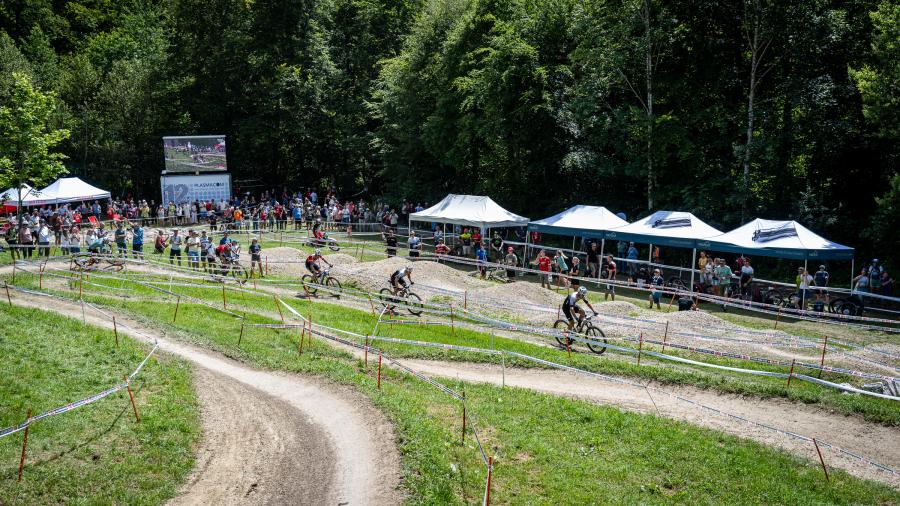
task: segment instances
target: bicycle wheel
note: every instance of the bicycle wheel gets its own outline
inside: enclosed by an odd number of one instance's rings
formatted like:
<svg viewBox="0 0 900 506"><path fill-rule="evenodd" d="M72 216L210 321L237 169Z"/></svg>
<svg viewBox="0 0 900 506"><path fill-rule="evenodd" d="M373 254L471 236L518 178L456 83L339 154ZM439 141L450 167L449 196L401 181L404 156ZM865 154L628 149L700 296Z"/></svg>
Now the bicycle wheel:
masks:
<svg viewBox="0 0 900 506"><path fill-rule="evenodd" d="M592 343L591 340L597 343L601 342L608 345L608 341L600 328L590 325L585 332L586 337L590 340L586 343L588 348L593 352L599 355L603 354L607 348L599 344Z"/></svg>
<svg viewBox="0 0 900 506"><path fill-rule="evenodd" d="M336 298L340 298L340 293L342 289L341 283L334 277L328 276L325 281L325 285L331 289L331 295Z"/></svg>
<svg viewBox="0 0 900 506"><path fill-rule="evenodd" d="M119 272L123 270L124 266L124 261L118 262L111 260L110 259L109 264L109 265L104 268L104 270L109 271Z"/></svg>
<svg viewBox="0 0 900 506"><path fill-rule="evenodd" d="M302 283L305 291L310 295L315 295L317 291L317 287L315 285L315 279L309 274L304 274L301 278Z"/></svg>
<svg viewBox="0 0 900 506"><path fill-rule="evenodd" d="M384 307L389 309L393 309L397 300L393 295L391 289L387 288L382 288L379 293L379 298L381 303Z"/></svg>
<svg viewBox="0 0 900 506"><path fill-rule="evenodd" d="M682 279L678 276L672 276L667 280L666 285L668 287L677 289L686 291L687 287Z"/></svg>
<svg viewBox="0 0 900 506"><path fill-rule="evenodd" d="M424 310L424 306L421 302L421 298L416 294L408 291L406 298L408 299L407 304L407 308L410 313L415 316L420 316Z"/></svg>
<svg viewBox="0 0 900 506"><path fill-rule="evenodd" d="M330 242L328 246L331 251L336 252L340 251L341 248L340 247L336 242Z"/></svg>
<svg viewBox="0 0 900 506"><path fill-rule="evenodd" d="M571 347L573 340L568 337L568 332L573 332L568 330L568 321L561 319L555 322L553 328L559 332L553 336L559 344L564 348Z"/></svg>
<svg viewBox="0 0 900 506"><path fill-rule="evenodd" d="M88 269L92 264L92 260L91 256L87 255L79 255L81 256L76 256L73 260L74 263L79 269L84 270Z"/></svg>

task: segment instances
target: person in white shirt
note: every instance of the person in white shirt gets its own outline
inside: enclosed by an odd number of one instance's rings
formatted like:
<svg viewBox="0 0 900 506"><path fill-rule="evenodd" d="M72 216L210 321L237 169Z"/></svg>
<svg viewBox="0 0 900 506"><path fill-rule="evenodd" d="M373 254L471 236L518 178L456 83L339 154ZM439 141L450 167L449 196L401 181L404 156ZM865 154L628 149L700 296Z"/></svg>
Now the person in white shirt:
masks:
<svg viewBox="0 0 900 506"><path fill-rule="evenodd" d="M754 274L754 270L750 263L750 259L746 257L740 271L740 280L741 294L745 297L749 297L751 294L751 284Z"/></svg>

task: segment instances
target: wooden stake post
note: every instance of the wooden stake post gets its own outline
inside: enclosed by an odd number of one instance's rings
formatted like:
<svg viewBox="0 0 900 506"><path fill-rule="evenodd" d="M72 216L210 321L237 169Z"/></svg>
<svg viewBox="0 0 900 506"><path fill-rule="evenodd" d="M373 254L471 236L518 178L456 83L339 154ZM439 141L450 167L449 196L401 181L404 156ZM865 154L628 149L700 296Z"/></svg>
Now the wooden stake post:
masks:
<svg viewBox="0 0 900 506"><path fill-rule="evenodd" d="M176 304L176 306L173 317L173 323L176 321L179 307L180 305L180 296L178 296Z"/></svg>
<svg viewBox="0 0 900 506"><path fill-rule="evenodd" d="M787 381L787 386L789 389L792 378L795 364L795 359L792 359L791 365L788 378Z"/></svg>
<svg viewBox="0 0 900 506"><path fill-rule="evenodd" d="M379 365L378 370L377 385L377 389L380 390L381 388L381 383L382 361L382 354L383 353L379 352Z"/></svg>
<svg viewBox="0 0 900 506"><path fill-rule="evenodd" d="M637 365L640 366L642 350L643 342L643 335L644 334L640 333L639 344L639 351L637 359Z"/></svg>
<svg viewBox="0 0 900 506"><path fill-rule="evenodd" d="M114 315L112 319L114 330L115 339L115 343L117 348L119 347L119 342L117 330L117 325L116 320Z"/></svg>
<svg viewBox="0 0 900 506"><path fill-rule="evenodd" d="M466 424L466 418L467 418L465 394L466 393L462 392L462 408L463 406L462 415L462 423L461 440L461 444L464 444L465 440Z"/></svg>
<svg viewBox="0 0 900 506"><path fill-rule="evenodd" d="M17 481L21 482L23 474L24 464L26 456L28 437L30 426L30 422L29 425L25 428L24 432L22 449L20 458L20 462L18 475L18 479ZM30 421L32 416L32 411L30 408L27 413L27 421L31 422Z"/></svg>
<svg viewBox="0 0 900 506"><path fill-rule="evenodd" d="M5 283L4 285L9 305L12 306L9 288L8 284Z"/></svg>
<svg viewBox="0 0 900 506"><path fill-rule="evenodd" d="M821 452L820 448L816 440L816 438L812 438L814 444L818 455L820 460L821 465L826 479L826 481L830 481L827 468L824 462L823 456Z"/></svg>
<svg viewBox="0 0 900 506"><path fill-rule="evenodd" d="M133 393L130 387L130 382L126 374L124 377L126 384L126 388L129 395L134 414L136 419L136 423L140 423L140 418L136 406Z"/></svg>
<svg viewBox="0 0 900 506"><path fill-rule="evenodd" d="M667 340L668 326L669 328L669 322L667 319L666 323L664 337L662 347L662 353L665 353L665 349Z"/></svg>

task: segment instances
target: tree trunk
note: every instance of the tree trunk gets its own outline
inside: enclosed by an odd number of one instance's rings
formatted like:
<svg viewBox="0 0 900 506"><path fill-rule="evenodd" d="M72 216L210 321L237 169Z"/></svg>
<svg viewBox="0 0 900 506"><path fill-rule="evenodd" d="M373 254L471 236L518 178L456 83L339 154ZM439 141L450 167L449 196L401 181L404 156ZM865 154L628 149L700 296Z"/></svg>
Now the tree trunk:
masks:
<svg viewBox="0 0 900 506"><path fill-rule="evenodd" d="M647 199L648 210L652 210L654 205L654 193L655 189L653 165L652 145L654 120L653 115L653 102L652 81L653 73L652 50L652 43L650 35L650 0L645 0L645 7L644 18L646 42L646 55L645 59L646 69L646 87L647 93L646 97L647 129Z"/></svg>

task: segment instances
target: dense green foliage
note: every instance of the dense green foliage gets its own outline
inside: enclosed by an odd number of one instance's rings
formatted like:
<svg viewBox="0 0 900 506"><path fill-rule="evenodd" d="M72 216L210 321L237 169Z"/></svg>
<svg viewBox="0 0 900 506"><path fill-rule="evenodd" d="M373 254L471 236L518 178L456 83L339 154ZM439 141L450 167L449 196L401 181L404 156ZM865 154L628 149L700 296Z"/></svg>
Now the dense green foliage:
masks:
<svg viewBox="0 0 900 506"><path fill-rule="evenodd" d="M635 218L650 208L688 209L726 230L752 217L795 218L836 240L869 250L887 250L897 237L888 225L897 212L890 189L900 155L900 65L897 57L900 7L885 0L752 0L716 2L641 0L289 0L23 1L0 1L0 100L9 99L10 70L22 71L63 100L56 120L74 133L65 149L71 170L119 193L156 194L156 174L162 168L161 135L219 132L228 135L230 164L237 179L258 178L267 186L334 184L344 196L365 190L378 195L434 201L449 191L487 193L516 212L537 217L575 203L602 204Z"/></svg>

